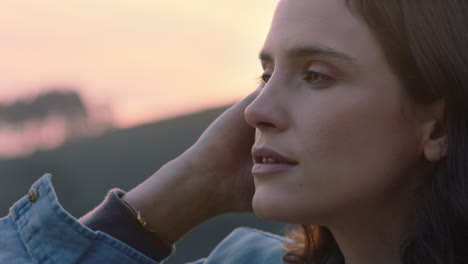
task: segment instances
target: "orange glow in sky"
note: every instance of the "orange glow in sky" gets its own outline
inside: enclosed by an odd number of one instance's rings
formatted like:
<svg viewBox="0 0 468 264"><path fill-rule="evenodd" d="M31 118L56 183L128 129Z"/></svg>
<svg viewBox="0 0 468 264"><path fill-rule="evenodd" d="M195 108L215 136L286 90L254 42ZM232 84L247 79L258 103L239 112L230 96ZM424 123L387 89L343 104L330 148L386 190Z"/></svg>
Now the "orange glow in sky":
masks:
<svg viewBox="0 0 468 264"><path fill-rule="evenodd" d="M266 36L276 2L271 0L246 0L226 1L204 0L193 1L179 0L66 0L51 0L31 1L3 0L0 5L0 101L13 100L21 96L37 93L51 85L75 85L89 103L110 103L114 110L114 118L118 126L128 126L195 110L235 102L256 88L256 77L261 74L261 68L256 56Z"/></svg>

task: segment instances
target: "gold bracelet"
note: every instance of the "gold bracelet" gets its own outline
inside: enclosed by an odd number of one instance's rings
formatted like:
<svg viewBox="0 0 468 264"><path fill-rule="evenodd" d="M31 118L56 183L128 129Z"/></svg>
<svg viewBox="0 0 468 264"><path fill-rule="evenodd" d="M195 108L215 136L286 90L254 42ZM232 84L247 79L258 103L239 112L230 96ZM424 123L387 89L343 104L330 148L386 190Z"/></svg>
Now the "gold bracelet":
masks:
<svg viewBox="0 0 468 264"><path fill-rule="evenodd" d="M148 227L146 220L147 219L143 217L140 211L135 211L136 213L137 221L148 231L154 233L155 233L157 232Z"/></svg>
<svg viewBox="0 0 468 264"><path fill-rule="evenodd" d="M167 242L167 241L160 236L155 230L151 229L148 225L145 216L144 218L140 211L135 210L132 206L123 199L123 195L119 197L120 199L123 203L130 211L136 218L136 219L141 225L144 229L154 234L154 236L169 248L171 248L173 247L172 243Z"/></svg>

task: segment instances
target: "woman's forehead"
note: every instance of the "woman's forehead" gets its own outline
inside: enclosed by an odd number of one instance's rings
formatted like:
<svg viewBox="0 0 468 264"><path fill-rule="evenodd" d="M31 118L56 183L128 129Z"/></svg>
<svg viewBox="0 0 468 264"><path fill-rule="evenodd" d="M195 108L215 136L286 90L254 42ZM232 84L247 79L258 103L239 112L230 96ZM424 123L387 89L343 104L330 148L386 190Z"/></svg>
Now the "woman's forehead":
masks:
<svg viewBox="0 0 468 264"><path fill-rule="evenodd" d="M366 24L351 13L343 0L281 0L278 4L264 47L262 51L269 54L274 54L278 56L285 53L285 51L297 49L299 47L320 46L346 54L350 57L359 58L367 54L374 52L379 52L378 45Z"/></svg>
<svg viewBox="0 0 468 264"><path fill-rule="evenodd" d="M273 23L278 23L291 22L289 23L299 22L303 23L305 22L316 23L319 21L330 23L332 21L339 21L345 19L349 19L353 16L346 5L345 0L280 0L277 5L273 19Z"/></svg>

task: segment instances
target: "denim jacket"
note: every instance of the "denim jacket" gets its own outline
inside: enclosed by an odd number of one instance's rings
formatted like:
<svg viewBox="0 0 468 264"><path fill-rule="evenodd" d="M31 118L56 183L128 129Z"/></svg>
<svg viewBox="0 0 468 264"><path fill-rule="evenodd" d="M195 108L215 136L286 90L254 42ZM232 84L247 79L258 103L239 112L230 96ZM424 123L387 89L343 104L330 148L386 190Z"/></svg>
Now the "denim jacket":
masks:
<svg viewBox="0 0 468 264"><path fill-rule="evenodd" d="M63 209L58 201L54 190L51 184L50 175L45 175L34 183L28 194L13 205L8 216L0 219L0 264L88 264L101 263L124 264L157 264L157 262L117 239L101 231L94 231L82 224ZM191 263L194 264L240 264L244 263L267 264L283 263L281 246L284 241L282 237L249 228L238 228L223 240L208 257Z"/></svg>

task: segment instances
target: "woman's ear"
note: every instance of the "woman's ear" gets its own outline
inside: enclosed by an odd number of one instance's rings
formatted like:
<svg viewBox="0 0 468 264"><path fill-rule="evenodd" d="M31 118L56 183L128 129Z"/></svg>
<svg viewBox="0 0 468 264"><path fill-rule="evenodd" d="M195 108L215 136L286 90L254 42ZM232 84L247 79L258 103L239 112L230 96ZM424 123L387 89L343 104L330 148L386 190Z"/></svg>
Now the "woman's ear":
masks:
<svg viewBox="0 0 468 264"><path fill-rule="evenodd" d="M439 99L431 104L428 109L430 118L426 120L423 126L423 149L424 155L427 160L431 162L436 162L442 159L446 155L447 151L447 138L445 122L444 118L445 108L445 100Z"/></svg>
<svg viewBox="0 0 468 264"><path fill-rule="evenodd" d="M442 159L446 155L447 151L447 141L446 136L444 136L437 139L427 142L425 146L424 147L424 154L426 159L431 162L436 162Z"/></svg>

